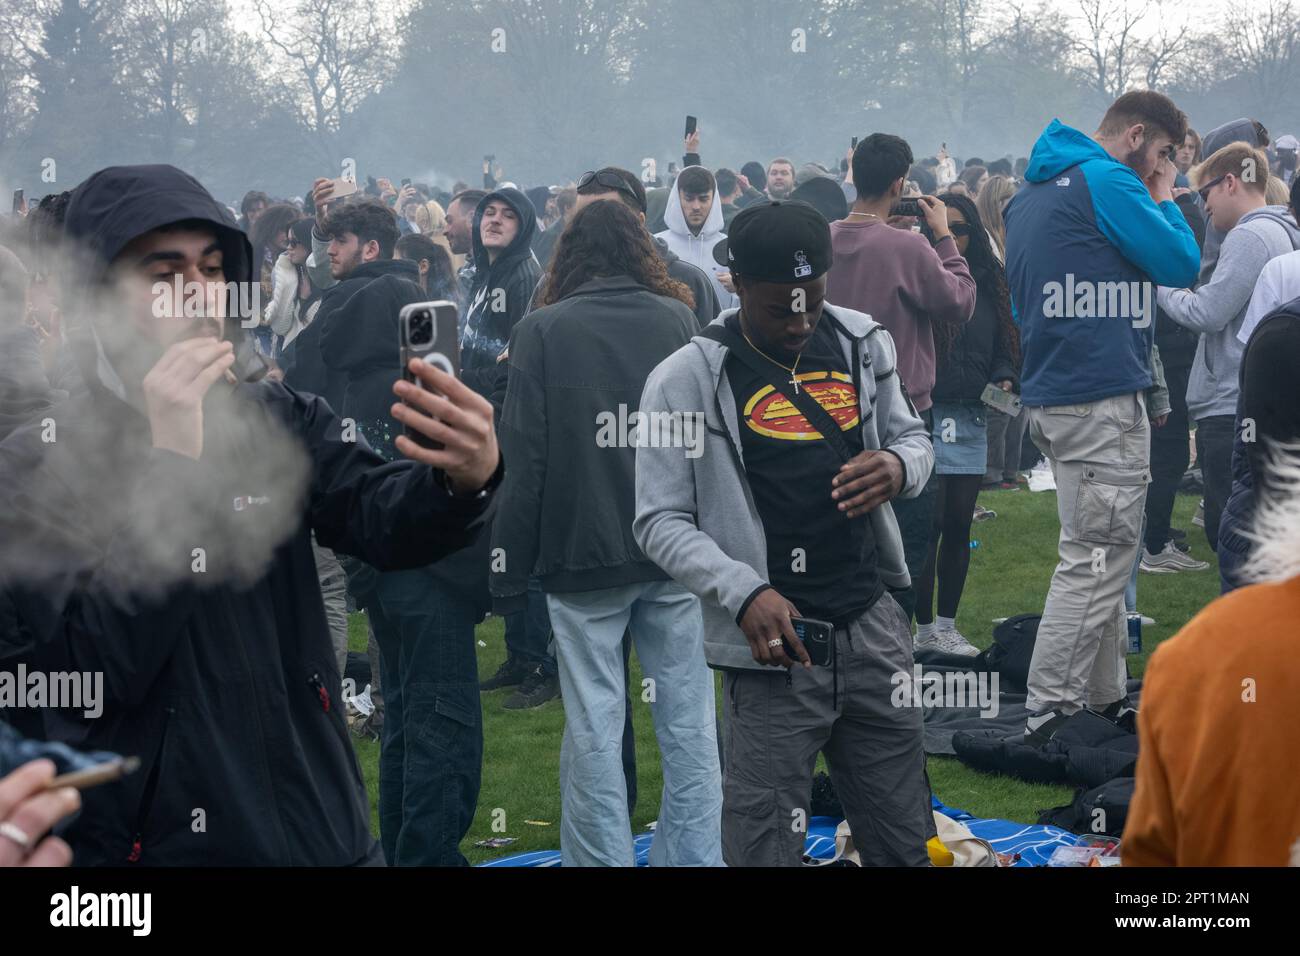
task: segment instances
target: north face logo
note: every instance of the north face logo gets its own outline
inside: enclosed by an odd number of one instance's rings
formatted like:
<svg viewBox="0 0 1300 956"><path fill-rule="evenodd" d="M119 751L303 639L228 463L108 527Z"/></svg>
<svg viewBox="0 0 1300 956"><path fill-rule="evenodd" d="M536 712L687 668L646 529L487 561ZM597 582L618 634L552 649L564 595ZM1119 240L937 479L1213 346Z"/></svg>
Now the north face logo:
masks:
<svg viewBox="0 0 1300 956"><path fill-rule="evenodd" d="M1068 176L1064 176L1056 180L1055 184L1060 187L1065 187L1069 186L1070 182L1070 178Z"/></svg>

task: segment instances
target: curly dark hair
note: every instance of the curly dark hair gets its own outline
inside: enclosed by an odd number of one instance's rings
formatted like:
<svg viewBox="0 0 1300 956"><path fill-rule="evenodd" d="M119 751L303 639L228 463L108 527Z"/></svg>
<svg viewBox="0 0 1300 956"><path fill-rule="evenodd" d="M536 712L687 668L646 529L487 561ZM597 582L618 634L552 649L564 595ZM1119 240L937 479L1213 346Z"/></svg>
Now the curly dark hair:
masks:
<svg viewBox="0 0 1300 956"><path fill-rule="evenodd" d="M378 242L381 259L390 259L400 234L394 211L378 199L368 197L357 201L334 206L319 226L322 233L329 236L351 233L357 236L363 245L372 240Z"/></svg>
<svg viewBox="0 0 1300 956"><path fill-rule="evenodd" d="M1019 332L1013 321L1010 297L1004 267L998 259L974 201L963 195L947 192L937 197L946 205L959 211L972 229L965 256L977 285L977 296L993 298L997 314L999 335L1005 339L1014 366L1019 370L1021 362ZM962 328L948 323L936 323L933 327L936 352L946 358Z"/></svg>
<svg viewBox="0 0 1300 956"><path fill-rule="evenodd" d="M543 278L538 307L551 305L571 295L578 287L597 277L628 276L653 293L678 300L694 309L694 297L688 286L669 277L666 264L659 254L649 234L638 217L623 202L597 201L588 205L573 217L561 235L553 261Z"/></svg>

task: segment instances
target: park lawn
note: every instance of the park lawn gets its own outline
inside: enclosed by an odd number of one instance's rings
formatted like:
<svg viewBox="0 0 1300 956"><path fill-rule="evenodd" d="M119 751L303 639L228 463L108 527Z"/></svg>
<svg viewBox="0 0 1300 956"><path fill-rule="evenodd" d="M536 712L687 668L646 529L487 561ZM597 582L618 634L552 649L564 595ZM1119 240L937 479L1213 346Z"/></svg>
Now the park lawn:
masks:
<svg viewBox="0 0 1300 956"><path fill-rule="evenodd" d="M514 853L559 848L559 754L564 718L560 699L529 711L504 711L501 706L510 689L482 694L485 745L482 786L476 816L462 849L473 864ZM958 629L976 646L986 648L992 641L993 618L1040 611L1055 564L1058 532L1054 493L1032 493L1022 490L984 492L979 502L998 513L998 518L972 525L973 551L969 574L957 620ZM1182 495L1177 497L1173 525L1186 530L1193 556L1211 563L1208 571L1139 576L1138 608L1158 623L1143 630L1143 654L1129 657L1132 674L1140 677L1149 653L1219 594L1216 566L1201 529L1190 523L1198 498ZM954 758L932 757L927 761L934 794L946 804L979 815L1033 824L1042 809L1067 803L1073 796L1069 787L1030 784L1008 777L970 770ZM657 817L662 781L649 706L634 696L639 801L632 822L636 833ZM505 657L503 621L492 616L477 628L480 677L492 675ZM372 830L378 835L377 799L379 744L353 737L369 793ZM350 618L351 649L365 652L366 628L362 614ZM478 848L473 843L496 836L515 837L517 842L504 849ZM641 672L634 656L631 673L634 686L640 686Z"/></svg>

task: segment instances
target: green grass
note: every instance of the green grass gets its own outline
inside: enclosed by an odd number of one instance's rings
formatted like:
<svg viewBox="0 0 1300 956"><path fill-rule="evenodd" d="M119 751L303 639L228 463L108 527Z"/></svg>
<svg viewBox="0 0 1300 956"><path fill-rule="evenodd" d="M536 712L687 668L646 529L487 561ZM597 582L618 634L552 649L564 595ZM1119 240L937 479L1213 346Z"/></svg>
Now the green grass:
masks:
<svg viewBox="0 0 1300 956"><path fill-rule="evenodd" d="M558 848L560 807L558 763L563 724L563 705L558 699L531 711L504 711L501 706L510 690L482 694L485 745L482 787L476 817L462 848L472 864L518 852ZM1024 490L984 492L979 501L999 514L996 519L972 526L972 538L978 540L957 619L958 629L979 648L988 647L992 638L992 618L1040 612L1055 564L1058 527L1053 493L1032 493ZM1197 498L1179 495L1172 524L1186 530L1193 555L1212 564L1207 571L1164 575L1139 575L1138 608L1158 624L1143 630L1143 655L1130 657L1130 671L1140 677L1149 653L1219 594L1216 566L1202 531L1190 522ZM928 763L933 792L944 802L977 815L1033 823L1040 809L1067 803L1073 794L1068 787L1028 784L1012 778L973 771L951 758L931 757ZM639 796L633 827L637 833L657 817L662 782L649 705L634 697ZM480 676L489 677L505 658L503 622L494 616L477 628ZM373 831L378 834L377 810L378 744L353 738L369 791ZM361 614L350 619L351 649L365 652L366 626ZM501 835L518 838L509 848L495 850L473 847L474 842ZM505 833L493 832L494 810L498 819L504 811ZM640 667L633 657L632 685L640 685Z"/></svg>

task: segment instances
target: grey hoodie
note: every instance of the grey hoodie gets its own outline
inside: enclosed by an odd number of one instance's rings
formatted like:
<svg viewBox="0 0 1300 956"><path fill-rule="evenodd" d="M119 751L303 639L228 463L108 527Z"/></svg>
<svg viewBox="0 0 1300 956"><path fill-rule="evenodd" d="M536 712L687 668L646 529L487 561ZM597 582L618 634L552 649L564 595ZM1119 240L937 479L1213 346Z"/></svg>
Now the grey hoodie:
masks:
<svg viewBox="0 0 1300 956"><path fill-rule="evenodd" d="M703 415L705 444L689 457L681 449L643 444L637 449L635 539L648 558L700 598L703 606L706 657L710 666L760 670L736 621L749 597L767 582L766 536L746 476L736 407L725 371L728 348L711 339L697 336L658 365L647 380L640 404L641 413ZM905 469L902 498L916 497L927 482L933 466L933 451L927 430L903 392L895 369L896 353L889 333L866 314L827 304L822 320L833 314L852 337L839 336L845 359L851 369L856 346L861 361L859 393L864 449L887 449L899 456ZM887 502L870 513L880 578L889 588L904 588L911 584L893 509ZM721 324L738 309L723 311L713 324Z"/></svg>
<svg viewBox="0 0 1300 956"><path fill-rule="evenodd" d="M1225 236L1211 280L1194 290L1158 288L1157 303L1175 323L1201 334L1190 375L1187 396L1189 418L1195 421L1209 416L1236 415L1239 368L1244 347L1237 337L1256 283L1265 265L1272 259L1300 247L1300 230L1284 206L1266 206L1246 214Z"/></svg>
<svg viewBox="0 0 1300 956"><path fill-rule="evenodd" d="M1253 121L1248 118L1241 118L1219 126L1207 133L1202 141L1202 160L1206 159L1219 149L1231 143L1240 141L1255 146L1257 139ZM1220 255L1220 248L1226 234L1207 222L1205 238L1202 248L1202 262L1198 280L1199 286L1208 283L1213 275ZM1197 203L1205 210L1197 195Z"/></svg>

